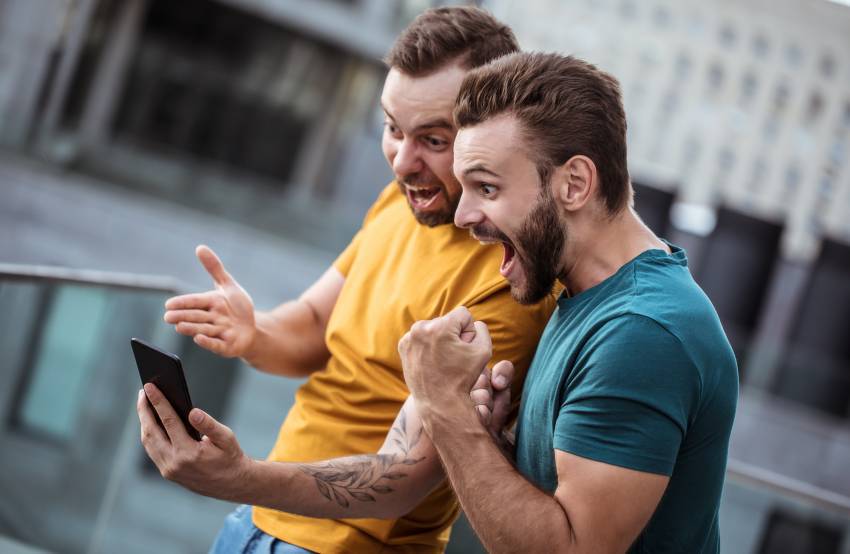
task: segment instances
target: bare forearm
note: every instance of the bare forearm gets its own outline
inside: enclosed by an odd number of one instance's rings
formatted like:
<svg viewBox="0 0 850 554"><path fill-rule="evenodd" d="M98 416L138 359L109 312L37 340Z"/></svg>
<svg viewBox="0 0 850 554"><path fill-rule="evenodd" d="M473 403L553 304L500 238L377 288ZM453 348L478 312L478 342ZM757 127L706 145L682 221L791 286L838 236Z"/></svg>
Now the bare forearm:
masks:
<svg viewBox="0 0 850 554"><path fill-rule="evenodd" d="M454 489L466 514L488 552L552 552L554 547L569 552L572 540L568 519L560 504L552 496L541 491L519 474L490 435L480 423L473 409L465 399L459 399L451 410L427 414L426 419L431 437Z"/></svg>
<svg viewBox="0 0 850 554"><path fill-rule="evenodd" d="M250 349L244 357L247 363L263 371L278 375L293 377L303 377L323 368L330 356L324 341L324 323L320 321L308 304L301 300L295 300L281 305L269 312L259 312L255 313L256 335Z"/></svg>
<svg viewBox="0 0 850 554"><path fill-rule="evenodd" d="M446 477L430 439L424 432L411 398L403 404L378 454L359 455L312 463L286 463L262 461L251 461L246 477L238 483L240 497L227 500L258 505L311 517L332 518L397 518L411 511Z"/></svg>
<svg viewBox="0 0 850 554"><path fill-rule="evenodd" d="M397 518L408 512L424 499L434 486L434 481L423 477L428 468L416 466L426 463L422 459L409 458L396 454L374 454L347 457L325 462L300 464L262 461L255 461L244 491L239 492L240 497L231 500L311 517L330 518ZM427 463L439 465L438 461L432 460Z"/></svg>

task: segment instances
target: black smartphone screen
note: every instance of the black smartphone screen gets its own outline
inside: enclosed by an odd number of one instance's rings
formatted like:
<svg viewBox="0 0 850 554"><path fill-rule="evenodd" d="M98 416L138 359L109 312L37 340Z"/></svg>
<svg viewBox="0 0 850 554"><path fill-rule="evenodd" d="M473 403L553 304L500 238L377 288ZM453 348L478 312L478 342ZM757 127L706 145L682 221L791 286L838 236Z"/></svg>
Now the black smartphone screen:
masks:
<svg viewBox="0 0 850 554"><path fill-rule="evenodd" d="M201 440L201 436L188 420L188 415L192 408L191 400L180 360L176 355L165 352L139 339L131 338L131 345L142 383L153 383L164 395L182 421L189 435L196 440ZM157 422L162 425L157 414Z"/></svg>

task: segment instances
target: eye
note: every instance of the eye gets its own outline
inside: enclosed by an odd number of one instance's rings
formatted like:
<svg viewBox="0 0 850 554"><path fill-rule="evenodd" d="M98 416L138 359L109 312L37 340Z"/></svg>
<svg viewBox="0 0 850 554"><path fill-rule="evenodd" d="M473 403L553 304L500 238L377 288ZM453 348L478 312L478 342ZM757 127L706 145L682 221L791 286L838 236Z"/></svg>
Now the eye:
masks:
<svg viewBox="0 0 850 554"><path fill-rule="evenodd" d="M400 131L398 127L394 123L390 121L385 121L384 126L391 135L395 137L400 137Z"/></svg>
<svg viewBox="0 0 850 554"><path fill-rule="evenodd" d="M496 187L487 183L479 183L479 190L481 195L486 197L491 196L497 191Z"/></svg>
<svg viewBox="0 0 850 554"><path fill-rule="evenodd" d="M435 136L426 136L422 139L426 144L426 145L435 150L441 150L448 146L448 142L439 137Z"/></svg>

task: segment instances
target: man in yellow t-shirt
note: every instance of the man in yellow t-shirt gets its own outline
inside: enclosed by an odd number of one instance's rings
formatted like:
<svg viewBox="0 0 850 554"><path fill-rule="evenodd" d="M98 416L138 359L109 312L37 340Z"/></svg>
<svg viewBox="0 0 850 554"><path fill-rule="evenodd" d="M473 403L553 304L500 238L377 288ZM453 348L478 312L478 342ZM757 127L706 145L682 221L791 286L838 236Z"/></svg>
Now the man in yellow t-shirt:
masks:
<svg viewBox="0 0 850 554"><path fill-rule="evenodd" d="M481 9L457 7L428 10L401 34L388 57L389 71L381 98L386 120L382 147L397 179L383 190L354 239L326 273L297 300L266 313L255 311L250 298L207 247L198 247L197 255L216 283L216 291L171 298L166 304L166 320L203 347L224 356L240 356L258 369L285 376L308 376L280 430L276 444L265 462L246 458L231 431L197 408L189 420L206 437L200 442L192 441L159 391L147 385L138 402L144 446L164 476L198 493L248 505L230 515L212 550L216 552L249 552L262 543L275 552L378 552L383 551L442 552L459 509L430 439L424 433L403 378L397 343L415 321L437 317L462 304L490 327L496 359L513 360L517 373L514 383L518 388L554 304L551 297L534 306L523 306L513 301L509 286L499 273L504 263L502 246L483 246L452 223L461 188L452 173L452 145L456 131L451 114L462 79L470 69L518 48L510 30ZM146 395L163 422L164 430L156 425Z"/></svg>

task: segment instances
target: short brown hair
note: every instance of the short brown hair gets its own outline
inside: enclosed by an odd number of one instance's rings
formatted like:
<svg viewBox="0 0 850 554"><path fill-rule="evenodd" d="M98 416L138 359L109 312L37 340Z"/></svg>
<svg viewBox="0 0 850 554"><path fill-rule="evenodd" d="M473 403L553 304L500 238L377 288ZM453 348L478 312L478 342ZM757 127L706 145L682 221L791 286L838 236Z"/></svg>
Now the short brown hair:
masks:
<svg viewBox="0 0 850 554"><path fill-rule="evenodd" d="M614 77L575 57L545 53L516 53L499 59L468 74L462 83L454 113L455 121L459 128L475 125L503 113L510 113L517 117L536 163L543 185L547 183L552 169L563 164L572 157L580 154L588 156L596 165L600 181L600 193L610 214L615 214L631 203L631 186L627 167L626 120L619 85Z"/></svg>
<svg viewBox="0 0 850 554"><path fill-rule="evenodd" d="M499 57L519 50L519 45L511 29L499 21L488 12L476 7L456 6L429 9L418 16L398 37L384 61L390 67L412 76L421 76L432 72L451 62L458 61L464 68L475 68Z"/></svg>

